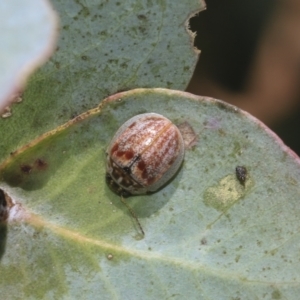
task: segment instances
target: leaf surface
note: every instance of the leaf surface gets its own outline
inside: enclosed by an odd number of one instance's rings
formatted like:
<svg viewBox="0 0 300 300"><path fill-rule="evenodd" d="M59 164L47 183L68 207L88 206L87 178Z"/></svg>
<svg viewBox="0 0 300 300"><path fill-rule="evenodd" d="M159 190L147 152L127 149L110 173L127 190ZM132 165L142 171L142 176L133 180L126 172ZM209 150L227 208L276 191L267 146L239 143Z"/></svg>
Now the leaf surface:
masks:
<svg viewBox="0 0 300 300"><path fill-rule="evenodd" d="M204 8L204 3L198 0L172 1L130 0L126 1L112 0L108 1L80 0L70 0L66 1L54 0L53 4L60 17L60 34L56 51L49 62L42 67L31 79L22 97L22 104L12 106L12 117L0 121L1 138L6 141L0 148L0 162L4 159L8 154L43 133L53 129L83 112L94 107L104 98L119 91L140 87L160 87L176 89L184 89L191 78L198 58L198 54L193 47L193 39L187 29L189 16Z"/></svg>
<svg viewBox="0 0 300 300"><path fill-rule="evenodd" d="M300 174L299 159L272 133L256 119L234 107L217 100L194 96L187 93L162 89L137 89L111 96L95 108L31 142L11 155L0 167L3 187L16 203L11 212L9 226L3 228L2 234L6 239L2 247L0 286L3 295L17 298L21 295L35 299L45 298L128 299L235 299L297 299L299 292L299 216ZM121 124L134 115L145 112L154 112L162 114L178 125L186 121L191 125L198 138L197 144L186 151L183 166L173 180L157 193L128 198L128 203L138 216L146 234L144 238L140 236L136 223L118 197L109 190L105 182L105 150L111 138ZM236 176L236 166L244 166L247 170L247 176L244 186Z"/></svg>

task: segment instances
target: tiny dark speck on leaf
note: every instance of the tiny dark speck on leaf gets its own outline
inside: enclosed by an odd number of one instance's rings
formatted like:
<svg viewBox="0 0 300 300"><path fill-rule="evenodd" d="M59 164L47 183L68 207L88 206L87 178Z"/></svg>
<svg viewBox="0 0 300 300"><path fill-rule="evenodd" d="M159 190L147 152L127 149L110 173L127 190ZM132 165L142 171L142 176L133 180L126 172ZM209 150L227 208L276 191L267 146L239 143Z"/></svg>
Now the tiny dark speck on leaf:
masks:
<svg viewBox="0 0 300 300"><path fill-rule="evenodd" d="M145 20L148 18L146 16L141 14L141 15L136 16L139 17L137 18L141 20Z"/></svg>
<svg viewBox="0 0 300 300"><path fill-rule="evenodd" d="M35 162L35 166L36 164L37 169L41 170L45 170L46 169L48 165L46 161L42 159L38 158Z"/></svg>
<svg viewBox="0 0 300 300"><path fill-rule="evenodd" d="M201 245L207 245L207 241L206 238L202 238L204 239L201 239Z"/></svg>
<svg viewBox="0 0 300 300"><path fill-rule="evenodd" d="M31 172L32 168L30 165L24 164L26 165L21 165L20 168L23 173L28 174Z"/></svg>
<svg viewBox="0 0 300 300"><path fill-rule="evenodd" d="M245 185L245 184L247 177L247 171L246 167L242 166L237 166L236 169L236 176L239 182L243 185Z"/></svg>

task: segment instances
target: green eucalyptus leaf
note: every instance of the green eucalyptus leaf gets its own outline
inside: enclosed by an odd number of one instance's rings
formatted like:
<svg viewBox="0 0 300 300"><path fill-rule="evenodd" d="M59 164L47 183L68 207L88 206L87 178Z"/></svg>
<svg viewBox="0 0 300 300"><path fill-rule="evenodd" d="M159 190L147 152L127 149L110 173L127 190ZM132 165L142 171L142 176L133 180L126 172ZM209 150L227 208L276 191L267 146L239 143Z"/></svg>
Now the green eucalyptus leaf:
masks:
<svg viewBox="0 0 300 300"><path fill-rule="evenodd" d="M0 165L1 185L14 205L11 209L7 226L3 227L2 236L7 236L1 246L2 251L0 275L1 294L4 298L57 299L281 299L299 299L299 237L300 223L299 219L300 173L299 158L288 149L273 133L257 120L241 110L217 100L194 96L184 92L161 89L137 89L111 96L103 101L95 108L32 141L12 154ZM182 167L171 182L154 194L130 197L127 202L137 215L145 232L145 237L141 236L136 222L117 196L105 184L105 150L116 130L127 120L138 113L155 112L164 115L178 125L187 122L196 134L197 142L186 149L185 158ZM245 181L239 180L236 171L236 166L242 166L248 171Z"/></svg>
<svg viewBox="0 0 300 300"><path fill-rule="evenodd" d="M116 0L105 1L83 0L71 0L65 1L53 0L53 4L60 17L60 34L56 51L51 60L40 69L31 79L22 97L22 104L13 106L13 113L12 117L0 122L1 137L6 141L0 148L0 162L11 152L43 133L52 129L71 119L75 116L97 105L100 100L118 91L141 87L158 87L178 89L184 89L192 76L198 57L198 53L193 47L193 35L187 30L189 16L204 8L204 2L197 0L174 1L128 0L124 1Z"/></svg>

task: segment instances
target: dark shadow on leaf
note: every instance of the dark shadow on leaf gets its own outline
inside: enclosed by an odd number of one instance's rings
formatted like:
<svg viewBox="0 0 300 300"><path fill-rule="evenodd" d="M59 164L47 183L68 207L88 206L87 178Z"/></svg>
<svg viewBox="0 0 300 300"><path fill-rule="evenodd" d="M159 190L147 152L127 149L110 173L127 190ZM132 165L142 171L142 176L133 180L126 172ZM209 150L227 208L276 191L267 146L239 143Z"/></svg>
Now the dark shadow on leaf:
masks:
<svg viewBox="0 0 300 300"><path fill-rule="evenodd" d="M158 191L141 196L136 195L132 195L125 198L126 202L136 214L138 218L146 218L158 212L169 202L176 190L176 187L180 181L182 174L181 170L182 166L180 168L171 180L169 181L161 188ZM131 215L125 205L123 204L119 195L117 195L110 190L107 185L105 192L107 197L117 208L122 210L127 214Z"/></svg>
<svg viewBox="0 0 300 300"><path fill-rule="evenodd" d="M5 252L6 247L7 231L7 224L5 223L0 223L0 260L1 260Z"/></svg>
<svg viewBox="0 0 300 300"><path fill-rule="evenodd" d="M6 246L7 232L7 227L6 220L8 216L8 211L7 207L8 207L5 194L3 190L1 188L0 191L0 261L5 251Z"/></svg>

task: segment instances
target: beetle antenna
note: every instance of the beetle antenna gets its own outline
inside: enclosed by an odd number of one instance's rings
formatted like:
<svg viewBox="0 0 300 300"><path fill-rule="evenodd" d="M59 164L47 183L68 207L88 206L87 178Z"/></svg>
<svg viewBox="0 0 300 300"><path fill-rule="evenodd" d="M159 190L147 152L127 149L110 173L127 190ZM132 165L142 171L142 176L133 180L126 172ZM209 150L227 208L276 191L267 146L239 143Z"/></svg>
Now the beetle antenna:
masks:
<svg viewBox="0 0 300 300"><path fill-rule="evenodd" d="M136 214L135 213L127 203L121 194L121 199L122 203L126 206L129 211L134 219L135 219L143 235L144 237L145 235L145 234L140 222Z"/></svg>

